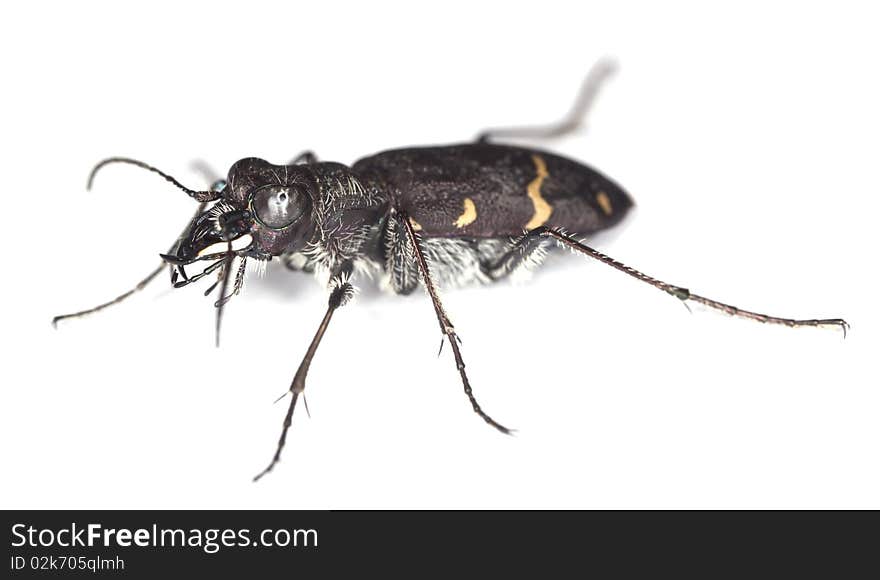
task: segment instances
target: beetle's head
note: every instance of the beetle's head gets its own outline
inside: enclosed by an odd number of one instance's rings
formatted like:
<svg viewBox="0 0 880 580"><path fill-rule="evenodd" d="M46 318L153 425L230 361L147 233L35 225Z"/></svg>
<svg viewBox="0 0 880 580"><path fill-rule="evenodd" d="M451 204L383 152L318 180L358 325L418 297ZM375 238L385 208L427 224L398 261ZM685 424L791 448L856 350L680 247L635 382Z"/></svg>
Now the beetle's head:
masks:
<svg viewBox="0 0 880 580"><path fill-rule="evenodd" d="M159 174L197 200L203 203L204 211L196 215L170 252L162 257L169 263L179 268L198 261L223 259L232 255L266 260L284 253L302 250L314 236L316 222L313 210L319 202L317 182L312 171L305 165L274 165L257 158L246 158L235 163L230 169L226 180L218 180L208 191L196 191L185 187L172 177L142 162L125 158L110 158L95 166L89 181L90 186L96 172L106 164L118 162L132 164Z"/></svg>
<svg viewBox="0 0 880 580"><path fill-rule="evenodd" d="M316 202L317 188L312 171L302 165L278 166L256 158L247 158L237 162L230 168L227 179L216 182L211 189L217 193L218 200L192 221L188 230L181 239L174 254L181 261L187 262L213 257L231 250L237 254L262 259L303 249L314 234L313 208Z"/></svg>

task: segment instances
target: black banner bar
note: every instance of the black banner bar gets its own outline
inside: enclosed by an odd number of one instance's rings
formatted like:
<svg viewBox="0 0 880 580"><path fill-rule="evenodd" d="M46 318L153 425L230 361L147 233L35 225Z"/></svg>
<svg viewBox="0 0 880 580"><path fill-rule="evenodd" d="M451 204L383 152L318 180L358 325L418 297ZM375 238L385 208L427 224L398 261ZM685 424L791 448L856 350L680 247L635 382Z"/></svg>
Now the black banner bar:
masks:
<svg viewBox="0 0 880 580"><path fill-rule="evenodd" d="M216 573L228 578L249 575L335 574L409 572L411 578L443 572L468 577L479 573L504 574L529 570L541 571L542 577L563 577L605 569L621 574L698 571L706 575L732 571L789 573L806 565L812 573L823 569L837 576L848 569L855 570L877 549L878 531L876 512L673 512L601 511L597 512L371 511L343 512L283 511L3 511L7 553L4 563L8 578L89 576L126 577Z"/></svg>

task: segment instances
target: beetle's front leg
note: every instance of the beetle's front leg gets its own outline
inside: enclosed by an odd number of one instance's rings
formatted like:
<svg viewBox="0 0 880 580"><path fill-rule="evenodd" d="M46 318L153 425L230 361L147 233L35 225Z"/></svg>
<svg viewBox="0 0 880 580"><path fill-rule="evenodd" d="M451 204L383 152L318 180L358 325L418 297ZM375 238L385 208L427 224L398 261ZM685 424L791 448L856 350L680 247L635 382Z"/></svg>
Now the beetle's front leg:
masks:
<svg viewBox="0 0 880 580"><path fill-rule="evenodd" d="M328 302L328 308L308 349L298 368L290 386L291 399L275 454L267 467L253 479L256 481L271 471L278 462L283 448L285 444L288 431L292 423L292 419L296 403L299 397L304 391L306 378L312 359L336 309L348 303L355 293L355 287L349 282L351 269L350 264L335 270L330 282L331 292Z"/></svg>

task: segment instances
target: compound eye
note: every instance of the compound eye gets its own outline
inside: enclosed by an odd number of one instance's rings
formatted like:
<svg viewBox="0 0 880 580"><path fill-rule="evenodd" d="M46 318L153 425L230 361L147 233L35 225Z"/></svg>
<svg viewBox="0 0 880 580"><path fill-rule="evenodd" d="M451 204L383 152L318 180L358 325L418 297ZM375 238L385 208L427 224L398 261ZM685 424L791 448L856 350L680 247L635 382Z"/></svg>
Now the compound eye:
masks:
<svg viewBox="0 0 880 580"><path fill-rule="evenodd" d="M251 211L260 223L272 229L280 229L288 226L298 220L304 212L304 205L299 193L293 187L280 185L269 185L259 188L253 195L251 201Z"/></svg>

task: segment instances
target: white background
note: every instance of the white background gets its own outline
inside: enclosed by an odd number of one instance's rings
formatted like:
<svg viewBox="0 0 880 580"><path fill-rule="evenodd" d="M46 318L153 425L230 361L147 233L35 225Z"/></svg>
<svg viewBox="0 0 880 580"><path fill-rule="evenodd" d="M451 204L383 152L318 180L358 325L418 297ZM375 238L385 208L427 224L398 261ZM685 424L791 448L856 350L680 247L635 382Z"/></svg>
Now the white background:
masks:
<svg viewBox="0 0 880 580"><path fill-rule="evenodd" d="M879 42L871 3L732 4L727 8L697 3L539 3L334 4L330 2L148 5L63 3L3 8L3 217L2 508L733 507L880 507L877 274ZM337 314L313 364L307 390L312 419L299 408L283 462L266 480L250 483L272 454L286 406L271 402L284 391L326 307L325 291L309 277L274 267L229 305L221 349L213 348L211 303L195 288L171 292L165 277L122 307L51 329L52 315L91 306L128 288L155 265L193 209L193 202L157 177L123 165L105 170L89 194L83 186L92 163L112 154L143 158L198 189L207 185L190 163L201 158L222 171L244 155L282 162L305 148L346 163L388 147L464 141L486 126L552 121L566 110L591 62L606 54L617 58L621 70L602 94L583 133L540 145L594 165L625 186L639 205L622 227L592 239L594 245L629 264L698 292L756 310L798 317L845 316L852 333L775 328L684 307L674 299L595 262L561 255L528 283L445 292L446 306L459 331L475 392L487 411L519 433L505 438L471 413L447 348L438 361L439 335L430 302L420 293L404 298L381 294L366 283L357 301Z"/></svg>

